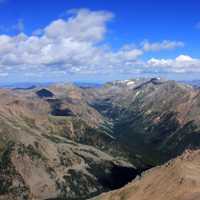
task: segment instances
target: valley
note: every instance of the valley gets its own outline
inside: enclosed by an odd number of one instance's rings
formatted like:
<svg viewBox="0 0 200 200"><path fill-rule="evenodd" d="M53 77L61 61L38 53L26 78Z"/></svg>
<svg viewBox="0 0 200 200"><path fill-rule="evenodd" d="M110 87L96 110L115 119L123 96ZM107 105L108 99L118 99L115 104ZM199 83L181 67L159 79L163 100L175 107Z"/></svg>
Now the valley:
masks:
<svg viewBox="0 0 200 200"><path fill-rule="evenodd" d="M44 87L33 87L26 89L0 89L0 200L10 199L15 200L77 200L93 198L102 199L129 199L133 196L132 191L136 191L135 198L139 200L147 198L155 200L160 198L155 195L150 196L150 192L156 193L157 188L150 184L156 178L169 181L177 187L177 180L171 180L170 174L178 173L174 169L180 167L179 161L187 164L190 157L194 164L185 168L194 168L198 171L198 166L200 139L200 89L186 84L157 78L147 79L136 79L110 82L98 87L82 87L72 84L55 84ZM181 176L186 177L186 185L190 183L187 178L190 174L189 170L184 170ZM187 191L196 198L199 194L197 189ZM139 198L140 191L147 190L146 196ZM120 189L113 192L97 197L98 195L116 189ZM194 180L194 185L198 187L198 181ZM131 196L123 197L124 193L130 194ZM169 196L168 200L174 199ZM159 177L163 170L163 175ZM189 155L185 162L184 159ZM164 182L161 186L165 187ZM185 190L181 187L180 191ZM185 200L187 198L180 196Z"/></svg>

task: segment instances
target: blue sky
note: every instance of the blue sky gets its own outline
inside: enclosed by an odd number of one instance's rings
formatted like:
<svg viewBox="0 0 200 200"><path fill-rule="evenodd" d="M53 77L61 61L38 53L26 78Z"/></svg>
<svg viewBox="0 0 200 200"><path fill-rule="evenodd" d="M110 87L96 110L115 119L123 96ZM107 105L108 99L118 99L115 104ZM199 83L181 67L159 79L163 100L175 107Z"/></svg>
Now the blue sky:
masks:
<svg viewBox="0 0 200 200"><path fill-rule="evenodd" d="M160 76L171 79L198 79L200 74L200 53L199 49L200 39L200 4L197 0L183 1L177 0L171 1L149 0L125 0L117 2L113 0L47 0L0 0L0 82L39 81L37 82L50 81L74 81L97 82L143 76Z"/></svg>

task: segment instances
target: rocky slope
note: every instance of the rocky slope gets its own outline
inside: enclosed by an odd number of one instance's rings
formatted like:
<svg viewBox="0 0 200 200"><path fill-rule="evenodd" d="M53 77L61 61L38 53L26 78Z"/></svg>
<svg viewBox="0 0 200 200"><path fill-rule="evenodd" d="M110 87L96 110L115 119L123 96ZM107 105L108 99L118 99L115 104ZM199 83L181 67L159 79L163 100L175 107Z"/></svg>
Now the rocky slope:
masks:
<svg viewBox="0 0 200 200"><path fill-rule="evenodd" d="M60 137L50 136L46 135L43 137L39 135L29 135L23 136L17 141L9 141L1 155L0 166L0 199L20 199L36 199L40 200L47 199L85 199L99 193L122 186L129 180L137 175L137 171L129 164L122 161L116 160L112 157L90 146L82 145L73 142ZM121 177L114 173L117 170L130 170L129 176L127 180L121 181ZM116 185L112 184L116 181Z"/></svg>
<svg viewBox="0 0 200 200"><path fill-rule="evenodd" d="M17 89L0 89L0 184L0 199L15 199L19 200L28 199L46 200L51 199L86 199L104 192L121 187L145 170L163 163L179 155L187 149L198 149L200 145L200 90L184 84L153 78L155 79L138 79L112 82L98 88L80 88L71 84L55 85L43 88Z"/></svg>
<svg viewBox="0 0 200 200"><path fill-rule="evenodd" d="M140 79L139 80L119 81L107 84L100 90L95 91L95 97L91 104L104 116L108 118L112 124L112 130L111 135L123 144L132 155L136 154L151 165L162 163L182 153L187 148L198 148L200 145L200 136L199 132L200 122L200 90L187 85L178 83L174 81L168 81L157 79L152 79L148 80Z"/></svg>
<svg viewBox="0 0 200 200"><path fill-rule="evenodd" d="M0 90L0 191L0 199L15 199L19 200L32 199L38 200L49 199L85 199L105 191L121 187L136 176L139 172L129 163L107 154L91 146L83 145L83 143L93 143L93 146L98 146L98 133L94 133L92 138L88 130L95 130L105 118L93 108L88 105L84 96L84 91L72 85L66 85L64 86L53 86L49 88L39 88L28 90ZM101 144L109 142L109 137L102 135L99 140ZM82 142L82 144L76 142Z"/></svg>
<svg viewBox="0 0 200 200"><path fill-rule="evenodd" d="M112 192L106 193L100 196L93 199L94 200L147 200L199 200L200 196L200 151L198 150L196 151L187 151L182 155L173 160L170 161L164 165L159 167L154 168L144 173L142 177L130 183L121 189Z"/></svg>

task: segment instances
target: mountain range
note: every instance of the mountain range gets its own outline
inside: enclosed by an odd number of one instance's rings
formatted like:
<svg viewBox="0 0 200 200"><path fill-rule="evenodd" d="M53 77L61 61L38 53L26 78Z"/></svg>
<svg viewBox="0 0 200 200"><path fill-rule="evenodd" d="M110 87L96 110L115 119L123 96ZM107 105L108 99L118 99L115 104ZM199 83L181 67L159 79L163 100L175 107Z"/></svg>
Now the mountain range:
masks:
<svg viewBox="0 0 200 200"><path fill-rule="evenodd" d="M115 81L93 87L89 85L82 86L75 84L54 84L25 88L0 88L0 200L28 200L77 200L93 198L102 199L142 199L157 200L166 199L197 200L200 195L198 188L200 179L198 166L199 162L200 132L200 91L198 87L194 87L188 84L156 78L141 78L137 79ZM115 189L120 189L97 197L95 196ZM189 186L186 194L182 194L187 186ZM158 195L163 190L163 199ZM167 189L167 185L172 186ZM172 196L167 196L168 192Z"/></svg>

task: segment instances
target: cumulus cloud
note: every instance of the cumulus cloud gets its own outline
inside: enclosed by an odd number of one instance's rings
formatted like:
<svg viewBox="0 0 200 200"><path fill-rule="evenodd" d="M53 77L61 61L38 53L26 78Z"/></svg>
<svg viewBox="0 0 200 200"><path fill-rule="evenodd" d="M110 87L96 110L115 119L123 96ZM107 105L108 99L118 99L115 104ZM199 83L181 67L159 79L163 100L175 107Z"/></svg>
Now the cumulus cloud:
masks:
<svg viewBox="0 0 200 200"><path fill-rule="evenodd" d="M45 35L49 38L69 38L77 41L98 42L102 40L103 39L106 32L106 22L112 19L113 15L112 13L105 11L99 11L93 12L86 9L82 9L80 10L75 10L72 12L73 16L71 17L66 21L62 19L59 19L53 22L48 26L44 29Z"/></svg>
<svg viewBox="0 0 200 200"><path fill-rule="evenodd" d="M174 59L159 59L151 58L151 59L147 61L146 65L150 68L154 69L158 69L161 71L174 72L178 73L195 72L200 72L200 59L193 58L187 55L180 55Z"/></svg>
<svg viewBox="0 0 200 200"><path fill-rule="evenodd" d="M107 23L113 19L113 14L107 11L93 11L84 9L70 11L68 19L58 19L52 22L44 28L35 30L32 35L27 35L23 33L24 27L23 20L19 21L16 27L20 33L15 36L4 35L0 35L0 70L1 76L14 72L23 73L29 77L38 76L43 72L67 75L71 73L78 74L106 74L115 72L116 73L139 73L145 71L163 70L164 71L183 71L198 70L199 66L199 60L185 55L181 55L175 59L157 59L153 58L145 62L139 59L143 54L152 51L156 51L173 49L184 46L184 42L166 40L159 42L150 43L149 41L145 41L141 44L137 45L126 45L116 50L114 50L106 44L104 40L107 32Z"/></svg>
<svg viewBox="0 0 200 200"><path fill-rule="evenodd" d="M25 66L31 68L50 68L54 70L59 69L63 71L65 70L72 73L92 73L95 71L101 70L101 68L110 68L118 66L121 66L130 62L134 62L143 52L138 49L128 48L126 49L122 48L117 51L113 51L108 47L101 44L105 36L107 30L106 26L107 22L111 20L113 16L112 13L105 11L92 11L85 9L80 9L82 10L73 11L72 15L67 20L59 19L52 22L42 30L36 31L36 35L28 36L23 33L21 33L13 37L6 35L0 35L0 66L15 66L20 70L24 70ZM19 29L23 28L22 24L19 24Z"/></svg>
<svg viewBox="0 0 200 200"><path fill-rule="evenodd" d="M184 43L180 41L175 41L163 40L162 42L158 42L150 43L150 42L146 40L147 41L142 42L141 45L144 51L155 51L166 50L170 50L182 47L184 47Z"/></svg>

